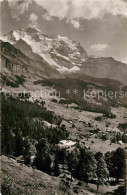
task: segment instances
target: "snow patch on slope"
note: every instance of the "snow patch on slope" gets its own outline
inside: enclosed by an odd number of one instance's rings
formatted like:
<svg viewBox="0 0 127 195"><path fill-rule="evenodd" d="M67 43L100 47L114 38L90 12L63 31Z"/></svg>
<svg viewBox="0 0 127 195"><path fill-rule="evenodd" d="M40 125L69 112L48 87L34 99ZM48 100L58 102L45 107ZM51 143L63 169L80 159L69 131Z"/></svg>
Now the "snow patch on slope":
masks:
<svg viewBox="0 0 127 195"><path fill-rule="evenodd" d="M76 66L73 67L69 69L63 66L61 68L57 69L60 73L67 73L65 72L70 73L80 71L80 68Z"/></svg>
<svg viewBox="0 0 127 195"><path fill-rule="evenodd" d="M70 49L74 51L75 50L77 50L76 44L77 45L74 41L71 40L67 37L63 37L59 35L58 34L58 39L56 40L61 41L62 41L66 43Z"/></svg>

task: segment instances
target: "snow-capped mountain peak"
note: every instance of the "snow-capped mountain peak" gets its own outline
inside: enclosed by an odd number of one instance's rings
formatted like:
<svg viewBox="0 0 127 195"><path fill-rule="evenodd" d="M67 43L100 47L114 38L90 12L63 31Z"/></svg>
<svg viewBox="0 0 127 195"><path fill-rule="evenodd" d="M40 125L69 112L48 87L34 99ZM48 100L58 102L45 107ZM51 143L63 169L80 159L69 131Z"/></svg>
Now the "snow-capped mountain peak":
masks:
<svg viewBox="0 0 127 195"><path fill-rule="evenodd" d="M39 29L30 27L26 29L21 29L13 31L12 31L4 36L2 40L10 43L14 45L15 45L18 49L20 40L22 40L31 48L32 52L38 55L51 66L53 67L60 72L69 72L76 70L78 71L83 62L84 59L84 62L87 58L87 54L85 50L78 44L67 37L63 37L59 35L58 36L57 38L52 38L47 35L43 34ZM23 53L23 50L20 42L20 49L21 49Z"/></svg>

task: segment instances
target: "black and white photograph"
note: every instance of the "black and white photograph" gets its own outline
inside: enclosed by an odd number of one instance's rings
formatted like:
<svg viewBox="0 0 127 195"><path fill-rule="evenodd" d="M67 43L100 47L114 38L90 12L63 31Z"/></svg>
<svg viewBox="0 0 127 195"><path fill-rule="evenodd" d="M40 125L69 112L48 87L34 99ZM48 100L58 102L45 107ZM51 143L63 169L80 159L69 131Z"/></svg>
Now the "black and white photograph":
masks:
<svg viewBox="0 0 127 195"><path fill-rule="evenodd" d="M0 56L1 72L0 101L1 115L0 119L1 133L1 167L0 171L1 179L1 191L0 195L126 195L127 139L127 0L0 0Z"/></svg>

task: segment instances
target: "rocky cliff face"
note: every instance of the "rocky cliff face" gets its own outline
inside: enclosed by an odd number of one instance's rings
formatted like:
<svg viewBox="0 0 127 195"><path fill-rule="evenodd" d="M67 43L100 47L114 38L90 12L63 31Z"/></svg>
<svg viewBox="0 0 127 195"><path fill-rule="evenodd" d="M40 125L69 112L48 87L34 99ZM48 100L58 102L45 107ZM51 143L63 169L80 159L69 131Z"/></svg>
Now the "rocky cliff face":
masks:
<svg viewBox="0 0 127 195"><path fill-rule="evenodd" d="M6 42L5 43L1 41L0 44L1 50L2 66L3 67L7 68L9 70L13 73L14 73L20 74L24 72L28 72L28 67L29 63L30 63L28 58L22 53L21 52L21 51L17 49L10 44Z"/></svg>
<svg viewBox="0 0 127 195"><path fill-rule="evenodd" d="M23 75L27 77L31 77L36 78L34 77L41 78L54 78L58 77L59 73L59 72L51 67L43 60L36 60L36 61L32 59L23 53L18 49L17 49L12 45L10 43L1 41L0 44L1 52L0 50L1 55L1 59L2 63L1 62L2 68L2 74L6 74L6 77L8 74L19 75Z"/></svg>

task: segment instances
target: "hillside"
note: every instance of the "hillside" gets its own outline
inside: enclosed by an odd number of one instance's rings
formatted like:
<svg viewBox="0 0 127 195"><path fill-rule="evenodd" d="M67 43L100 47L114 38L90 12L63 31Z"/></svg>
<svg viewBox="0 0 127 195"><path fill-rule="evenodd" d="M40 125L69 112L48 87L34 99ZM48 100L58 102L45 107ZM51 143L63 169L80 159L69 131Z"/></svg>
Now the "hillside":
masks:
<svg viewBox="0 0 127 195"><path fill-rule="evenodd" d="M71 188L67 187L64 182L66 180L59 178L50 176L38 170L26 166L16 162L16 161L10 158L3 156L2 157L2 184L5 183L6 185L6 189L9 189L10 186L11 190L11 193L7 194L6 192L6 195L26 195L24 194L31 195L31 194L38 195L44 195L42 194L49 195L74 195L78 193L76 193L74 191L76 184L71 186ZM76 186L79 192L78 195L95 195L87 190L81 188L83 188L83 187Z"/></svg>
<svg viewBox="0 0 127 195"><path fill-rule="evenodd" d="M120 88L122 85L119 81L115 81L115 83L110 79L99 79L92 77L85 76L81 75L81 79L75 78L58 79L50 79L38 80L34 82L34 85L39 87L39 86L43 87L45 86L54 88L56 91L60 92L60 94L61 98L65 98L66 101L63 103L68 104L75 103L85 110L90 110L94 112L95 111L103 112L105 110L110 111L109 107L112 106L119 106L117 105L125 106L127 101L126 96L125 99L120 97ZM112 97L108 96L108 92L109 93L112 91L114 95ZM117 96L115 96L115 91L119 92L118 93ZM101 94L101 91L103 94L101 98L101 95L99 97L99 93ZM91 96L93 92L95 95ZM76 77L78 76L75 73Z"/></svg>
<svg viewBox="0 0 127 195"><path fill-rule="evenodd" d="M105 57L101 57L99 58L88 58L85 62L82 68L82 72L83 72L87 75L94 77L101 78L105 78L114 79L120 81L125 84L126 82L127 84L127 76L126 78L127 72L127 65L115 60L111 57L103 58Z"/></svg>

